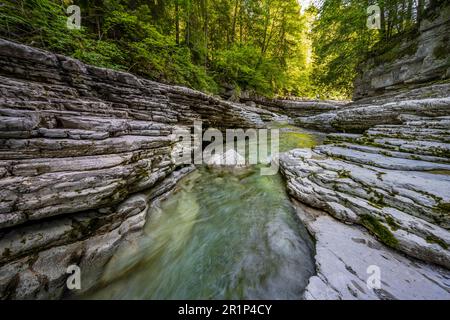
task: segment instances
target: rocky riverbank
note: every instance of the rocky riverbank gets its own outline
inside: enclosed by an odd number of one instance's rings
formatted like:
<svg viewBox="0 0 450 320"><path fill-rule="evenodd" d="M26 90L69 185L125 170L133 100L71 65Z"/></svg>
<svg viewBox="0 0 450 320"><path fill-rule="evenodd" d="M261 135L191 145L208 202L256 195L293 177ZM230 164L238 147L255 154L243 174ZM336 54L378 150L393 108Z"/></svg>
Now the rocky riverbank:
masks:
<svg viewBox="0 0 450 320"><path fill-rule="evenodd" d="M316 265L318 274L310 280L305 298L313 299L450 299L450 234L449 230L450 176L449 138L450 128L450 104L441 99L442 117L423 117L399 114L395 120L403 124L380 125L372 127L363 134L349 134L337 133L328 135L328 144L311 149L293 150L280 156L280 163L290 193L297 205L299 216L316 239ZM381 289L367 289L366 282L368 278L367 269L371 266L380 267L382 284ZM361 117L360 108L346 110L348 117ZM393 108L398 107L398 103L392 103ZM427 105L422 100L418 105Z"/></svg>
<svg viewBox="0 0 450 320"><path fill-rule="evenodd" d="M104 265L121 239L131 232L142 229L149 203L170 192L178 180L192 169L176 166L171 154L177 145L173 131L187 126L191 127L194 120L202 120L205 127L224 129L228 127L250 128L264 126L264 120L271 120L277 115L265 110L224 101L187 88L166 85L139 78L127 73L92 67L76 60L0 39L0 298L60 298L64 293L67 265L76 264L86 271ZM89 286L89 280L83 289Z"/></svg>
<svg viewBox="0 0 450 320"><path fill-rule="evenodd" d="M303 127L330 132L326 144L312 149L297 149L280 155L281 169L300 218L316 240L316 275L311 278L305 294L306 299L384 299L429 298L450 299L449 207L450 199L450 85L444 82L372 96L347 105L325 101L248 101L244 104L224 101L190 89L153 82L125 73L85 65L76 60L0 39L0 298L64 298L67 266L75 264L92 277L83 281L86 291L122 241L144 226L150 205L168 196L178 181L195 168L188 166L177 166L171 154L180 147L173 133L177 129L191 127L194 120L202 120L205 128L264 128L270 120L283 120ZM367 269L371 264L381 268L382 289L367 289Z"/></svg>

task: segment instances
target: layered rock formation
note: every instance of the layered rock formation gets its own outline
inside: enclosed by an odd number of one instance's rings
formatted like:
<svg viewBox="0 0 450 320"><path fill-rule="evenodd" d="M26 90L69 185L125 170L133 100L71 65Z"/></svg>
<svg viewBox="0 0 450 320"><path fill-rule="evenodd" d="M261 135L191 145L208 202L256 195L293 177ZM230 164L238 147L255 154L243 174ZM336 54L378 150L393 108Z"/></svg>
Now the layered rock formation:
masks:
<svg viewBox="0 0 450 320"><path fill-rule="evenodd" d="M449 208L450 198L450 83L422 83L442 75L444 68L440 58L426 68L429 52L424 57L405 60L389 69L387 65L362 74L360 89L369 95L349 105L334 102L249 100L244 104L226 102L190 89L156 83L125 73L85 65L75 60L0 39L0 298L64 298L68 265L77 264L89 278L83 280L83 290L88 290L103 266L121 242L144 225L149 206L168 196L178 180L194 169L190 166L177 166L171 154L181 148L174 134L174 130L191 128L193 120L203 120L203 128L214 127L224 130L229 127L243 128L264 127L266 121L283 120L303 127L338 133L328 135L328 144L312 149L294 150L280 156L281 168L301 219L316 239L317 275L311 278L305 295L307 299L341 299L450 298ZM446 30L448 24L441 19L420 34L418 54L422 54L431 36ZM367 269L371 264L381 268L382 289L370 289L366 287ZM384 70L390 71L396 85L380 85ZM410 67L420 75L412 81L406 72L398 79L396 72ZM411 82L414 88L404 85Z"/></svg>
<svg viewBox="0 0 450 320"><path fill-rule="evenodd" d="M244 97L239 100L249 106L257 107L261 109L264 109L277 114L286 116L290 118L305 117L312 116L331 111L335 111L346 104L348 102L340 101L299 100L268 99L261 97L250 97L246 98Z"/></svg>
<svg viewBox="0 0 450 320"><path fill-rule="evenodd" d="M229 127L249 128L265 125L262 119L271 120L274 114L268 111L239 104L226 102L190 89L157 83L136 77L130 74L85 65L76 60L0 39L0 298L58 298L64 294L67 265L76 264L86 273L104 264L121 239L132 231L140 229L144 223L149 203L170 192L177 180L192 169L176 166L171 154L177 144L173 131L183 126L190 128L194 120L202 120L205 128L212 126L222 129ZM90 285L88 281L83 284L85 290Z"/></svg>
<svg viewBox="0 0 450 320"><path fill-rule="evenodd" d="M419 30L412 32L408 35L402 34L390 41L391 46L373 54L373 58L369 59L361 67L361 71L355 82L354 100L395 91L403 89L411 89L427 85L432 81L444 81L450 79L450 6L444 4L441 8L437 8L434 12L429 12L420 25Z"/></svg>
<svg viewBox="0 0 450 320"><path fill-rule="evenodd" d="M293 119L298 126L329 132L326 144L312 149L293 150L280 156L280 164L299 217L316 239L316 258L317 275L311 278L305 294L305 299L450 299L450 115L449 51L450 9L447 5L441 12L423 22L418 33L402 39L396 46L367 62L356 82L355 101L337 109L314 115L299 116ZM369 289L367 280L374 267L379 269L382 286Z"/></svg>
<svg viewBox="0 0 450 320"><path fill-rule="evenodd" d="M361 119L354 122L360 129L365 126L364 118L369 124L389 122L390 116L395 113L395 124L374 126L363 134L334 133L327 136L328 144L309 149L293 150L280 156L280 163L289 192L294 199L310 206L297 205L299 216L316 239L316 263L318 274L310 280L305 297L311 299L450 299L450 215L450 104L447 97L435 99L432 104L422 101L393 101L377 110L375 105L350 108L341 112L346 114L335 118L352 126L351 119ZM381 288L368 288L366 284L368 276L366 269L372 266L380 269L382 282ZM424 114L442 116L424 117L408 114L411 110L420 110ZM396 252L406 253L409 257L404 257Z"/></svg>
<svg viewBox="0 0 450 320"><path fill-rule="evenodd" d="M357 226L345 224L322 211L313 209L294 200L298 216L316 240L316 262L317 274L311 278L305 292L305 299L310 300L388 300L405 299L420 300L425 299L446 300L450 298L449 288L450 284L448 270L407 257L387 247L375 239L363 228Z"/></svg>
<svg viewBox="0 0 450 320"><path fill-rule="evenodd" d="M450 145L442 141L449 140L450 116L436 119L415 119L398 126L376 126L365 135L332 135L332 140L342 142L319 146L312 151L306 150L293 151L282 157L282 166L288 179L288 187L293 195L303 202L326 211L344 222L357 223L365 226L387 244L418 258L450 268L450 231L449 205L450 201L450 159L447 155L450 150Z"/></svg>
<svg viewBox="0 0 450 320"><path fill-rule="evenodd" d="M301 127L310 128L323 131L332 132L362 133L366 130L376 125L385 124L399 124L403 123L402 115L410 115L426 117L445 116L449 115L450 101L450 84L433 84L412 90L404 90L397 92L364 99L346 105L336 110L306 117L298 117L294 119L294 123Z"/></svg>

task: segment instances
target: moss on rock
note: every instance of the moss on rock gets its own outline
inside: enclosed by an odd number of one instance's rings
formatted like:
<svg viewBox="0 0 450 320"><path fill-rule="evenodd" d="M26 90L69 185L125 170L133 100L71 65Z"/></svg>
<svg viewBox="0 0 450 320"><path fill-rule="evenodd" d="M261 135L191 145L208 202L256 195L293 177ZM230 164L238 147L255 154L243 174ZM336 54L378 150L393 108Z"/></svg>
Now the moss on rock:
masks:
<svg viewBox="0 0 450 320"><path fill-rule="evenodd" d="M427 236L426 239L427 242L430 243L434 243L440 245L443 249L448 250L448 244L443 240L435 236Z"/></svg>
<svg viewBox="0 0 450 320"><path fill-rule="evenodd" d="M390 227L393 231L395 231L399 229L400 229L400 227L396 222L391 216L387 216L386 218L385 216L385 220L386 222Z"/></svg>
<svg viewBox="0 0 450 320"><path fill-rule="evenodd" d="M378 239L387 245L396 248L398 245L398 241L389 229L382 224L379 220L372 216L367 214L360 217L361 224L367 228L371 232L376 235Z"/></svg>

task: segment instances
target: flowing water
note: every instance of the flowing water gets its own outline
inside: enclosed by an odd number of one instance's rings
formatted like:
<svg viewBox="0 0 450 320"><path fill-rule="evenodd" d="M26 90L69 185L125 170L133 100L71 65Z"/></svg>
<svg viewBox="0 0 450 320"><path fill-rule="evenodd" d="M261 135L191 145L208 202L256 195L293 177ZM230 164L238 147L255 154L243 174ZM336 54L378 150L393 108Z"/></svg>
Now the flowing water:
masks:
<svg viewBox="0 0 450 320"><path fill-rule="evenodd" d="M84 297L92 299L301 299L309 278L315 271L313 256L314 246L312 240L303 225L297 219L285 190L285 186L281 176L261 176L257 165L247 169L234 172L201 167L180 181L174 193L157 208L151 210L143 234L134 241L122 246L109 262L97 286ZM286 136L281 142L281 149L290 149L313 141L304 136Z"/></svg>

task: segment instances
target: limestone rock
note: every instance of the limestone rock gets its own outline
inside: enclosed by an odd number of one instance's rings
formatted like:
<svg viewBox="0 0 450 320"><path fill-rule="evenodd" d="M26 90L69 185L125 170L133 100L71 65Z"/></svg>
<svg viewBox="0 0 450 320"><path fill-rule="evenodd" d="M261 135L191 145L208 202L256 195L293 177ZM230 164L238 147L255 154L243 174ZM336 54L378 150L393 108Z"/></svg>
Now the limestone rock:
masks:
<svg viewBox="0 0 450 320"><path fill-rule="evenodd" d="M443 97L404 100L400 101L395 100L380 101L370 104L361 104L357 103L351 104L330 112L308 117L299 117L294 119L296 124L303 127L316 129L321 131L336 132L361 133L376 125L387 124L403 124L404 115L412 115L422 117L444 117L449 115L450 105L450 84L447 96Z"/></svg>
<svg viewBox="0 0 450 320"><path fill-rule="evenodd" d="M179 179L193 168L176 163L173 156L179 146L173 134L178 127L191 128L195 120L202 120L204 127L213 126L221 130L231 127L252 128L260 127L278 116L269 111L236 103L227 102L191 89L154 82L126 73L86 65L74 59L0 39L0 298L58 298L65 294L66 267L73 262L86 270L100 269L125 235L140 229L145 222L148 204L171 190Z"/></svg>
<svg viewBox="0 0 450 320"><path fill-rule="evenodd" d="M361 72L355 82L355 86L354 99L357 100L368 96L372 96L404 89L410 89L423 86L432 81L446 80L450 77L449 68L450 56L448 48L450 47L450 40L448 36L450 33L450 6L444 5L437 12L433 12L422 21L417 34L412 37L402 35L402 39L396 39L392 41L393 47L384 52L378 52L361 66Z"/></svg>
<svg viewBox="0 0 450 320"><path fill-rule="evenodd" d="M417 258L450 268L450 241L448 205L450 201L450 183L448 149L448 144L438 141L445 139L445 135L434 135L423 125L429 121L414 121L415 127L408 122L404 125L390 126L385 130L386 126L376 126L364 135L343 135L341 142L339 133L331 136L333 144L320 146L312 150L294 150L279 157L283 174L287 177L289 191L293 197L306 204L324 210L343 222L363 225L384 243ZM414 136L402 142L400 138L389 138L412 128L424 135L427 140L415 140ZM447 118L433 118L431 122L443 128L447 126ZM384 138L378 137L380 131Z"/></svg>
<svg viewBox="0 0 450 320"><path fill-rule="evenodd" d="M316 259L317 274L310 279L304 295L306 300L435 300L445 300L450 299L450 272L442 268L408 258L387 247L375 239L360 227L347 225L340 222L324 212L313 209L294 201L298 216L316 240ZM379 288L376 280L371 277L379 275Z"/></svg>

